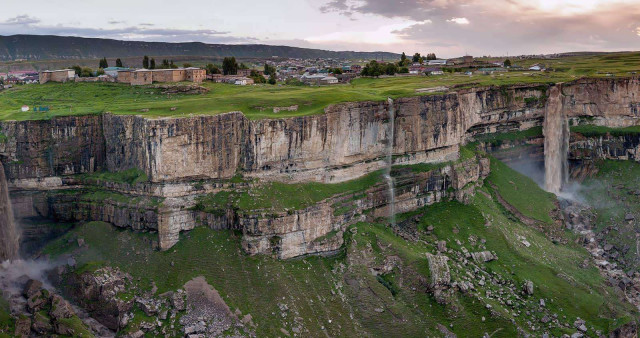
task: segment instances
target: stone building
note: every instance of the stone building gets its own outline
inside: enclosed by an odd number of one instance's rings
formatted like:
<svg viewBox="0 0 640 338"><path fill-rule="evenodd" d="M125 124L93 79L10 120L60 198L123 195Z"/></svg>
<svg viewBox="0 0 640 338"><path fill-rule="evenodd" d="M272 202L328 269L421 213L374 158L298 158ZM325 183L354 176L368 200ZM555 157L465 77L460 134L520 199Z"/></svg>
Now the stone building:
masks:
<svg viewBox="0 0 640 338"><path fill-rule="evenodd" d="M202 83L206 78L206 70L194 67L188 67L190 68L186 68L186 81L188 81L196 83Z"/></svg>
<svg viewBox="0 0 640 338"><path fill-rule="evenodd" d="M49 82L61 82L63 83L75 79L75 71L72 69L64 69L62 70L51 70L43 71L39 73L39 82L42 84Z"/></svg>
<svg viewBox="0 0 640 338"><path fill-rule="evenodd" d="M145 85L152 84L153 82L153 77L152 72L151 70L143 69L138 69L140 70L133 71L131 75L131 85Z"/></svg>

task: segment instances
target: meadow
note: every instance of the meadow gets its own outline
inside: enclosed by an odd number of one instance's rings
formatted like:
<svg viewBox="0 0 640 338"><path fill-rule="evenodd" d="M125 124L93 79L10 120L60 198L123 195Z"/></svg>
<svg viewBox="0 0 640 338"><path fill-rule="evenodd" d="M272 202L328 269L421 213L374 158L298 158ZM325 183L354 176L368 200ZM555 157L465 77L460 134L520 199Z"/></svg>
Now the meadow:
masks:
<svg viewBox="0 0 640 338"><path fill-rule="evenodd" d="M461 73L446 74L439 76L403 76L357 79L348 84L329 86L310 86L270 85L238 86L226 84L204 83L209 92L201 95L175 94L162 94L162 90L153 86L133 87L125 84L107 83L53 83L18 86L0 92L0 120L15 120L48 119L54 116L97 114L108 112L115 114L132 114L153 117L181 116L217 114L234 111L241 111L251 119L276 118L316 114L322 113L327 106L343 102L366 101L382 101L389 97L394 98L435 94L416 91L420 89L442 87L465 87L495 85L500 86L520 83L541 84L571 81L583 77L628 76L640 70L640 53L616 53L591 56L581 56L552 59L529 59L513 63L525 67L540 62L554 70L547 72L515 71L507 73L469 76ZM48 112L21 112L22 105L50 107ZM273 113L273 107L281 107L299 105L298 111Z"/></svg>

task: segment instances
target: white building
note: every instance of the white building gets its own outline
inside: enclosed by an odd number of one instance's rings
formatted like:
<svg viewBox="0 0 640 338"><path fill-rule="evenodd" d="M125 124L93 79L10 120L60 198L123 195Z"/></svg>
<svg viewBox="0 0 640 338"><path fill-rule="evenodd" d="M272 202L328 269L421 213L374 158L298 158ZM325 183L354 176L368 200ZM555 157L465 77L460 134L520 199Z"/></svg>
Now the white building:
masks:
<svg viewBox="0 0 640 338"><path fill-rule="evenodd" d="M431 66L443 65L447 65L447 60L445 59L438 59L434 60L428 60L428 65Z"/></svg>

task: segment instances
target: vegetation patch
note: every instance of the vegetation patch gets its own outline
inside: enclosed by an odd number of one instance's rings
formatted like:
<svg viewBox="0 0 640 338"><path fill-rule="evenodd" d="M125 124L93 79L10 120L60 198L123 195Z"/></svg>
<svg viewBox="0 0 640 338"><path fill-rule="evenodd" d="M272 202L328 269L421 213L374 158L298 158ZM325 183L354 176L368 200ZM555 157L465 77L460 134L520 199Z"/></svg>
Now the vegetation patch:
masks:
<svg viewBox="0 0 640 338"><path fill-rule="evenodd" d="M571 132L579 133L586 137L596 137L610 135L615 137L624 136L633 136L640 135L640 126L634 126L622 128L613 128L601 126L589 125L579 125L575 126L570 127Z"/></svg>
<svg viewBox="0 0 640 338"><path fill-rule="evenodd" d="M491 172L487 180L495 186L497 191L505 201L517 209L524 215L550 225L553 221L550 215L551 211L556 208L555 204L556 198L554 194L544 191L532 180L528 177L510 168L505 164L495 158L491 157Z"/></svg>
<svg viewBox="0 0 640 338"><path fill-rule="evenodd" d="M137 168L130 169L118 172L96 172L87 174L83 174L77 175L81 180L90 182L93 181L102 181L119 183L123 183L133 185L140 183L148 182L149 178L145 172Z"/></svg>
<svg viewBox="0 0 640 338"><path fill-rule="evenodd" d="M539 127L533 127L526 130L520 131L497 133L485 134L477 135L474 137L476 141L488 143L494 146L499 146L506 142L521 141L541 137L543 136L542 127L538 126Z"/></svg>
<svg viewBox="0 0 640 338"><path fill-rule="evenodd" d="M356 193L365 190L381 181L381 171L376 171L360 178L340 183L329 184L321 183L307 183L291 184L276 182L259 183L254 187L248 190L242 189L231 191L224 191L199 197L194 209L212 213L218 213L230 207L242 211L269 210L276 212L288 210L298 210L303 209L330 197L348 193Z"/></svg>

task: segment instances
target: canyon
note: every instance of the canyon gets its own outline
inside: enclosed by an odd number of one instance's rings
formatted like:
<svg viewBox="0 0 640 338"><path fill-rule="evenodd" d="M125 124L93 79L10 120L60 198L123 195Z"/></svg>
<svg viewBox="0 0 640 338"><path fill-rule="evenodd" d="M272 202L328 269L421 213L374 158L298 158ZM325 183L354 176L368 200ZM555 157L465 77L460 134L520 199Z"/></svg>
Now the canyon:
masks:
<svg viewBox="0 0 640 338"><path fill-rule="evenodd" d="M552 85L517 85L497 87L462 88L443 94L403 98L380 102L357 102L328 106L323 114L272 120L249 120L239 111L219 115L153 119L105 113L101 115L55 117L49 120L0 122L0 160L4 165L16 220L40 217L63 221L106 221L117 226L158 233L157 247L165 251L177 243L180 233L202 224L215 229L235 229L243 231L243 248L251 254L276 252L280 258L335 251L343 242L328 235L342 232L347 225L365 219L365 210L375 210L374 215L394 214L388 208L404 212L432 203L448 195L464 200L471 184L480 183L488 173L488 158L477 155L470 159L460 159L460 148L482 135L503 132L521 131L540 126L558 115L575 120L588 117L590 124L611 127L635 126L640 115L640 78L583 79ZM388 167L390 160L395 167L423 163L450 163L429 173L405 176L404 185L398 182L396 202L390 203L391 197L383 185L375 185L355 198L357 207L345 214L336 214L334 205L346 197L340 196L297 210L274 212L267 210L238 211L231 208L212 214L194 209L198 197L233 190L242 185L252 187L258 182L308 183L315 182L335 184L352 180ZM117 172L137 169L147 178L138 182L118 182L90 178L92 173ZM582 139L572 143L570 153L585 152L601 157L612 151L602 147L603 139ZM231 183L238 176L245 179L244 183ZM566 134L568 125L559 130Z"/></svg>

